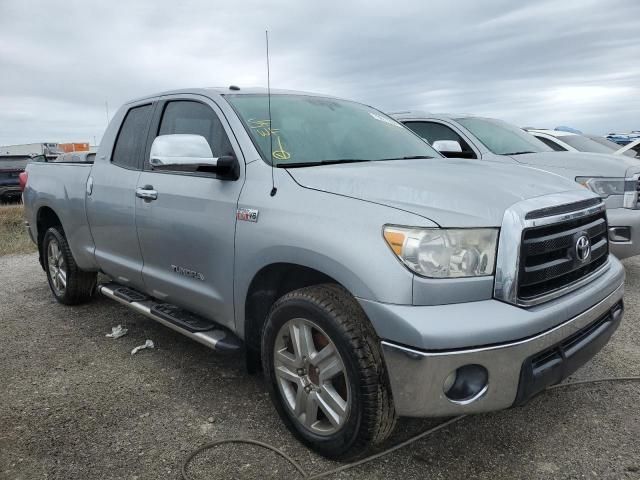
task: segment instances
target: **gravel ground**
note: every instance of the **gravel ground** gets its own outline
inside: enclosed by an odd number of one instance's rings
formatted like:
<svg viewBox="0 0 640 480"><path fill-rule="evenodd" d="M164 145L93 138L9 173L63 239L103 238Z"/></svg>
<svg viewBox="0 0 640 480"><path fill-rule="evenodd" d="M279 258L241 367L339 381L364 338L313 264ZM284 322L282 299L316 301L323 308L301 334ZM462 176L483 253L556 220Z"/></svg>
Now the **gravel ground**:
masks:
<svg viewBox="0 0 640 480"><path fill-rule="evenodd" d="M245 374L242 356L222 357L168 329L103 297L86 306L67 308L54 302L35 255L0 256L0 479L180 479L179 465L188 452L206 442L225 437L247 437L272 443L299 461L308 472L317 473L338 466L304 449L281 424L267 396L262 378ZM601 479L640 478L640 384L602 384L547 392L521 408L469 418L382 459L339 475L333 478L414 479L596 478ZM593 361L575 374L574 379L640 374L640 302L637 295L640 278L640 260L625 261L627 272L626 317L613 339ZM293 469L273 455L251 448L229 446L198 456L190 471L194 479L233 478L299 478ZM440 422L440 420L403 420L387 446ZM130 329L127 336L115 340L104 337L118 323ZM157 348L130 356L132 348L152 338Z"/></svg>

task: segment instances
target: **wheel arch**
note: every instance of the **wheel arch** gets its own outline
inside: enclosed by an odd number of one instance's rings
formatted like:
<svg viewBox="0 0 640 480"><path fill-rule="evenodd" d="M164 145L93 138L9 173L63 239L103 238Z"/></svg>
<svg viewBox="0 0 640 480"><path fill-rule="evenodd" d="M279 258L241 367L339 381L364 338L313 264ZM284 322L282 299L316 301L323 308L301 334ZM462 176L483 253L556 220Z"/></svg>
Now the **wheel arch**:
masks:
<svg viewBox="0 0 640 480"><path fill-rule="evenodd" d="M60 218L52 208L48 206L43 206L38 209L36 216L36 237L39 256L39 262L44 270L43 251L43 242L44 236L47 230L52 227L58 227L64 236L64 230Z"/></svg>
<svg viewBox="0 0 640 480"><path fill-rule="evenodd" d="M254 275L250 283L244 299L244 338L247 355L247 365L250 372L254 372L260 369L261 341L262 329L272 306L280 297L294 290L315 285L326 284L337 284L350 291L342 282L330 275L318 269L300 264L285 262L276 262L264 266Z"/></svg>

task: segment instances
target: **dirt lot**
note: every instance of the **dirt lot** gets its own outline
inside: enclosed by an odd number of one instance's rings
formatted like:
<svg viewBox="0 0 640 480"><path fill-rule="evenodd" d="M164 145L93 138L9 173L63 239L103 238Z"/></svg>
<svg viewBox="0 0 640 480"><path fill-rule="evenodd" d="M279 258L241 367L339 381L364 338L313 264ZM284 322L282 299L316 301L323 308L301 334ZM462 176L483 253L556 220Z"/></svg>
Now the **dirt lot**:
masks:
<svg viewBox="0 0 640 480"><path fill-rule="evenodd" d="M244 374L242 357L221 357L168 329L101 297L86 306L70 308L54 303L35 255L0 256L0 479L178 479L179 466L187 452L212 439L243 436L273 443L297 459L308 472L319 473L336 465L308 452L283 428L268 399L261 378ZM333 478L415 479L606 478L640 478L640 384L599 385L547 392L523 408L471 417L390 456ZM637 294L640 281L640 260L625 261L628 276L625 321L610 344L595 359L576 374L575 378L640 374L640 300ZM191 471L194 478L298 478L294 471L278 458L255 449L231 446L200 456ZM440 421L403 420L389 445ZM116 324L124 324L130 332L118 340L104 337ZM151 338L158 348L131 356L130 349Z"/></svg>

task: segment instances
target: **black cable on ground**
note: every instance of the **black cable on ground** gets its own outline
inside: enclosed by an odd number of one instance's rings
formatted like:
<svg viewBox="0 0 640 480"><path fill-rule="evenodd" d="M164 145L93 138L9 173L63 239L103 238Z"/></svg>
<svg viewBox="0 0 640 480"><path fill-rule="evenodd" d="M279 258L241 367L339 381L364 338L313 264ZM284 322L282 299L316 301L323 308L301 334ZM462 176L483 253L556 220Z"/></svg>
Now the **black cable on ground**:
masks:
<svg viewBox="0 0 640 480"><path fill-rule="evenodd" d="M193 458L204 451L211 449L224 444L230 444L235 443L252 445L267 449L272 451L286 460L299 472L303 479L308 480L314 480L327 477L363 464L368 463L389 454L451 425L468 416L466 415L460 415L444 422L385 450L357 461L343 465L337 468L313 475L309 475L302 467L301 465L288 455L270 444L250 439L238 438L223 439L206 444L191 452L185 459L182 464L181 470L183 480L191 480L187 473L187 468ZM625 377L606 377L587 380L576 381L550 386L547 390L579 385L609 382L620 382L624 381L635 382L640 382L640 376L627 376Z"/></svg>

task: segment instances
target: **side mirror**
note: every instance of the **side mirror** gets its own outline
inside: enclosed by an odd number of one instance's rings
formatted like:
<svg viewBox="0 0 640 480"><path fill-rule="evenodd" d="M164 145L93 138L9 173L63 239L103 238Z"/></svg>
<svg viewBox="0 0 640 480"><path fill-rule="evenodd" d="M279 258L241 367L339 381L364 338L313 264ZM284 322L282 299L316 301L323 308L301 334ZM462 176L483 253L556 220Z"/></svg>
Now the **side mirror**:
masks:
<svg viewBox="0 0 640 480"><path fill-rule="evenodd" d="M433 148L442 153L462 153L462 147L458 141L450 140L438 140L433 143Z"/></svg>
<svg viewBox="0 0 640 480"><path fill-rule="evenodd" d="M190 171L213 172L220 175L229 175L237 178L237 159L233 156L214 157L207 140L202 135L184 134L172 134L157 136L152 143L149 162L153 169L164 170Z"/></svg>

